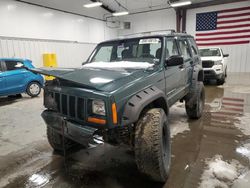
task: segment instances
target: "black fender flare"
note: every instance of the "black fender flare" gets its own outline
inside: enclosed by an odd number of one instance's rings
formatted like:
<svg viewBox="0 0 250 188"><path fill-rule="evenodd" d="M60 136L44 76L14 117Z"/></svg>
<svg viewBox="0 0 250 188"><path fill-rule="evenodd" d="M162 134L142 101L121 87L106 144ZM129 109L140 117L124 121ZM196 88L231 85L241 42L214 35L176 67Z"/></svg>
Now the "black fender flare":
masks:
<svg viewBox="0 0 250 188"><path fill-rule="evenodd" d="M200 87L200 86L199 82L203 82L204 80L204 73L203 69L201 65L197 64L197 65L193 67L193 71L191 83L189 91L189 93L183 98L190 103L194 100L195 100L197 96L196 97L197 92L196 92Z"/></svg>
<svg viewBox="0 0 250 188"><path fill-rule="evenodd" d="M203 67L202 69L201 65L197 64L199 65L194 66L193 71L192 79L198 81L204 81L204 76Z"/></svg>
<svg viewBox="0 0 250 188"><path fill-rule="evenodd" d="M162 107L167 115L168 113L169 107L166 98L165 93L161 90L154 86L153 86L139 92L130 98L126 104L124 110L122 118L122 125L128 125L134 123L138 120L143 109L150 104L158 99L162 100L161 101L160 107Z"/></svg>
<svg viewBox="0 0 250 188"><path fill-rule="evenodd" d="M194 93L192 92L196 91L197 87L197 83L199 82L203 82L204 80L204 73L202 68L201 65L198 64L193 67L193 72L191 80L190 92L188 93Z"/></svg>

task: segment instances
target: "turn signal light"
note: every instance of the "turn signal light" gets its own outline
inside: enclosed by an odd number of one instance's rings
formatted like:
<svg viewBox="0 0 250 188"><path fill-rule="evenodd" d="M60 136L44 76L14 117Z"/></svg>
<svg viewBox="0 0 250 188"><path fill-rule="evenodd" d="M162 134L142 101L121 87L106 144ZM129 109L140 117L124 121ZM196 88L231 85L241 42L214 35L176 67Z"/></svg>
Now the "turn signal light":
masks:
<svg viewBox="0 0 250 188"><path fill-rule="evenodd" d="M88 120L88 122L92 123L103 124L103 125L106 124L106 120L97 118L89 117Z"/></svg>
<svg viewBox="0 0 250 188"><path fill-rule="evenodd" d="M117 110L116 105L114 102L112 105L112 116L113 124L117 124L118 123Z"/></svg>

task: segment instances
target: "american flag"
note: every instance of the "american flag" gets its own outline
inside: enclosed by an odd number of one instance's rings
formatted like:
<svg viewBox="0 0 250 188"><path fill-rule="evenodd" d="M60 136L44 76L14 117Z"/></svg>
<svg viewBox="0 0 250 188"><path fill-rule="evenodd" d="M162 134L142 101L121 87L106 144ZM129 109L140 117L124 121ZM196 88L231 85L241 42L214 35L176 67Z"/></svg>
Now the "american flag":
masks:
<svg viewBox="0 0 250 188"><path fill-rule="evenodd" d="M227 45L248 44L250 41L250 6L245 7L230 9L221 10L217 11L201 13L196 14L196 41L199 46L206 46Z"/></svg>

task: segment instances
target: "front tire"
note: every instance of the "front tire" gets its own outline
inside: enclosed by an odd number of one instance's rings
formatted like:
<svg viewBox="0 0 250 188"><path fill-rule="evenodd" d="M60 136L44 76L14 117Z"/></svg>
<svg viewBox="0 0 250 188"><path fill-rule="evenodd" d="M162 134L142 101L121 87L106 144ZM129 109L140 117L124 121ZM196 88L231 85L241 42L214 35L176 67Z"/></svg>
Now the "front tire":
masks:
<svg viewBox="0 0 250 188"><path fill-rule="evenodd" d="M185 102L186 113L190 119L199 119L202 115L204 107L205 99L205 91L203 82L199 81L196 86L195 88L196 88L193 92L189 93Z"/></svg>
<svg viewBox="0 0 250 188"><path fill-rule="evenodd" d="M35 82L32 82L28 84L26 91L29 96L34 97L38 96L40 94L41 90L41 85L39 83Z"/></svg>
<svg viewBox="0 0 250 188"><path fill-rule="evenodd" d="M143 173L149 176L154 180L160 182L165 182L168 176L171 160L170 130L169 129L167 117L163 109L155 108L148 111L141 117L136 126L135 137L135 158L137 165L138 169Z"/></svg>

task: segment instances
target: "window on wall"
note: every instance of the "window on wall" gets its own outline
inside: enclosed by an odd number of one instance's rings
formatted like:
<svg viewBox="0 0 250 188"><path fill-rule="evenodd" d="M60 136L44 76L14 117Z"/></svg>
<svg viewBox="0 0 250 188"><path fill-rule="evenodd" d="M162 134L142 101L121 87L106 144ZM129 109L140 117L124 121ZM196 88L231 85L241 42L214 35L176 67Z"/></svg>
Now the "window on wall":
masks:
<svg viewBox="0 0 250 188"><path fill-rule="evenodd" d="M184 60L187 60L191 58L191 52L190 52L188 44L186 40L179 40L178 42L181 52L181 53L183 56Z"/></svg>
<svg viewBox="0 0 250 188"><path fill-rule="evenodd" d="M21 63L23 62L15 61L5 61L7 71L9 71L19 69L15 67L16 65Z"/></svg>

